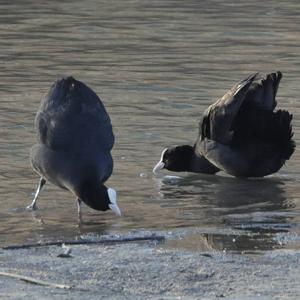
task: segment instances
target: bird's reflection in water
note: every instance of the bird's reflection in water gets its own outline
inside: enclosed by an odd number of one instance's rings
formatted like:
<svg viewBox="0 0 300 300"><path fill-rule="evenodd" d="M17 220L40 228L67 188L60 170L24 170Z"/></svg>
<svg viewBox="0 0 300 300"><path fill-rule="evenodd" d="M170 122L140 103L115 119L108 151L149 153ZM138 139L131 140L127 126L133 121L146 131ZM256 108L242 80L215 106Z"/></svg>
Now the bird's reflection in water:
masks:
<svg viewBox="0 0 300 300"><path fill-rule="evenodd" d="M236 251L267 250L283 246L276 238L276 233L289 232L292 226L293 215L289 210L291 205L286 196L284 179L273 177L258 179L243 179L221 176L210 176L197 174L180 177L167 176L159 178L155 178L158 196L164 205L177 206L182 210L182 217L188 217L193 220L193 226L197 226L199 234L188 236L181 241L186 248L205 249L232 250Z"/></svg>
<svg viewBox="0 0 300 300"><path fill-rule="evenodd" d="M61 240L65 241L70 239L79 238L82 236L88 235L93 236L93 235L98 236L107 234L111 229L111 224L100 218L99 217L99 213L85 213L80 220L75 213L67 217L59 214L54 214L52 210L50 211L44 211L40 212L39 210L32 213L32 219L36 225L34 229L34 235L31 239L34 241L38 240L39 241L45 242Z"/></svg>

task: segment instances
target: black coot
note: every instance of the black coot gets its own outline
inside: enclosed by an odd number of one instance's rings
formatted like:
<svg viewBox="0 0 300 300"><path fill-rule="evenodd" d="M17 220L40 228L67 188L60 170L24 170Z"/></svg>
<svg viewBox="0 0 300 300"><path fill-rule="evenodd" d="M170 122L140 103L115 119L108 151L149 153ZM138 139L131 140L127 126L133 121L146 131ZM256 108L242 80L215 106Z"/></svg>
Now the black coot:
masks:
<svg viewBox="0 0 300 300"><path fill-rule="evenodd" d="M38 134L38 143L31 148L31 162L34 169L41 177L37 190L32 203L28 208L35 210L38 195L45 182L49 181L56 185L73 193L78 201L78 210L80 214L80 205L82 201L95 210L106 210L111 209L118 215L122 215L116 200L116 190L105 187L104 182L112 175L113 165L113 160L110 152L114 144L114 136L110 119L99 97L88 87L83 83L70 76L56 81L42 101L36 116L35 123Z"/></svg>
<svg viewBox="0 0 300 300"><path fill-rule="evenodd" d="M163 168L173 171L186 171L212 174L222 170L234 176L241 177L262 177L278 171L294 152L295 143L292 139L291 114L284 110L275 110L276 104L275 98L282 74L278 72L267 75L264 79L255 74L238 83L220 99L206 109L199 124L199 137L194 146L184 145L166 149L162 152L161 159L153 170L155 174Z"/></svg>

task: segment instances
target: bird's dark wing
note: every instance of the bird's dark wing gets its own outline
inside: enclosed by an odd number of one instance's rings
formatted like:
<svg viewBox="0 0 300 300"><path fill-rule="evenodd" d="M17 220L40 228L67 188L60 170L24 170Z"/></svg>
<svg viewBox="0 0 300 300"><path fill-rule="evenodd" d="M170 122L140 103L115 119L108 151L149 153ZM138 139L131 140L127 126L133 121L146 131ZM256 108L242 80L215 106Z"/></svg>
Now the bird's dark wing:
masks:
<svg viewBox="0 0 300 300"><path fill-rule="evenodd" d="M232 137L232 130L231 132L232 123L240 108L244 100L248 90L251 85L257 74L253 74L248 77L236 85L226 93L223 97L218 100L213 104L207 108L203 115L199 125L199 137L202 141L205 138L216 141L220 143L227 144L231 141Z"/></svg>
<svg viewBox="0 0 300 300"><path fill-rule="evenodd" d="M282 76L280 72L268 74L264 77L256 78L249 88L239 112L233 122L232 129L235 133L236 140L244 140L255 139L277 143L279 134L282 130L282 120L281 116L286 120L284 128L289 128L288 123L289 125L291 119L287 119L285 114L277 113L273 112L276 106L276 102L275 98L280 80Z"/></svg>
<svg viewBox="0 0 300 300"><path fill-rule="evenodd" d="M263 144L272 145L272 151L275 152L274 147L277 147L282 159L286 160L291 156L295 148L295 144L292 138L293 135L291 122L293 117L287 110L280 110L274 111L276 107L276 102L275 98L282 75L281 72L268 74L262 78L258 78L253 82L248 91L240 110L233 123L232 128L234 132L234 145L240 145L245 144L245 141L256 141L255 145L258 149L258 143ZM264 147L262 152L267 153ZM259 157L263 157L262 153ZM264 154L266 158L268 155Z"/></svg>
<svg viewBox="0 0 300 300"><path fill-rule="evenodd" d="M251 84L245 97L244 104L246 106L255 106L259 109L263 109L265 110L272 111L276 108L277 103L275 99L281 78L282 78L282 73L278 71L275 73L267 74L265 78L257 77L255 81Z"/></svg>
<svg viewBox="0 0 300 300"><path fill-rule="evenodd" d="M45 97L37 114L36 119L36 126L38 130L38 138L41 143L46 145L53 150L59 150L67 152L71 150L72 153L88 151L98 149L105 151L110 151L114 143L114 137L111 122L103 104L97 95L88 87L83 83L72 78L72 76L55 82L48 93Z"/></svg>

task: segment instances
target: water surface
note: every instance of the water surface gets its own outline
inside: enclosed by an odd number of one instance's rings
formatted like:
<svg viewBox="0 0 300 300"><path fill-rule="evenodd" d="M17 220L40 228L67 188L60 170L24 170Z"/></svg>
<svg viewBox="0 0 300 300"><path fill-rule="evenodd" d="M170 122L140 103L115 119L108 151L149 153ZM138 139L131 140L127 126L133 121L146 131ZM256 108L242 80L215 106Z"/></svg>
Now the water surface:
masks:
<svg viewBox="0 0 300 300"><path fill-rule="evenodd" d="M299 82L300 46L299 1L206 1L54 1L42 3L28 0L21 3L1 2L0 7L1 60L0 77L0 202L0 245L61 238L71 238L88 233L124 232L135 229L197 229L197 233L184 240L185 247L196 249L203 239L213 249L250 250L284 247L298 247L300 228L300 163L298 150L280 172L267 178L247 180L236 179L222 174L213 176L166 172L162 177L153 177L152 169L164 147L185 143L193 144L197 136L199 118L204 109L235 83L250 73L281 70L284 75L278 94L278 106L293 112L295 139L299 144ZM38 205L40 209L34 215L23 208L30 203L39 178L30 168L28 153L35 140L33 122L40 100L54 80L63 75L72 75L92 87L103 100L112 119L116 141L113 151L115 164L114 173L107 184L118 189L120 206L125 216L117 219L112 213L103 213L84 208L84 222L78 227L76 202L71 194L48 184L41 194Z"/></svg>

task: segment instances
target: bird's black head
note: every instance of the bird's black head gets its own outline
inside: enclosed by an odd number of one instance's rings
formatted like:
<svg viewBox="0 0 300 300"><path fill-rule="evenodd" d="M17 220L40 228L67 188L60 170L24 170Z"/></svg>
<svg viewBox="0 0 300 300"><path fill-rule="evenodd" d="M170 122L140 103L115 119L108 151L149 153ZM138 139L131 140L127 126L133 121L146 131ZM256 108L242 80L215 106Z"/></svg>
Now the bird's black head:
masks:
<svg viewBox="0 0 300 300"><path fill-rule="evenodd" d="M184 146L178 146L170 148L164 149L161 155L161 159L160 160L156 165L153 170L153 171L156 175L160 170L164 168L169 170L178 172L185 171L189 171L191 167L191 162L194 155L194 149L192 146L186 145L182 145Z"/></svg>
<svg viewBox="0 0 300 300"><path fill-rule="evenodd" d="M117 204L117 194L115 190L111 188L107 188L105 185L88 181L81 184L77 194L80 200L81 200L90 207L96 210L106 211L106 210L110 209L117 215L121 216L121 212Z"/></svg>

